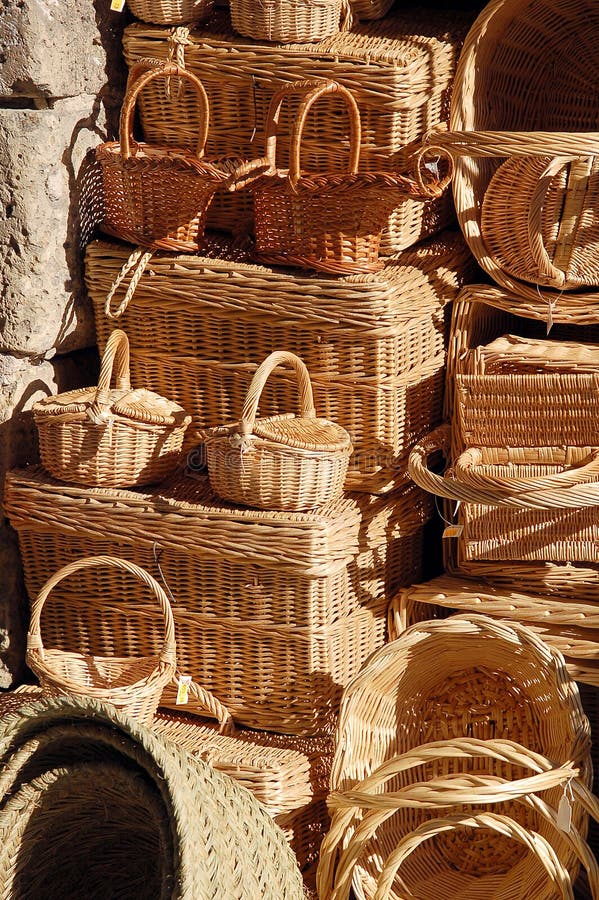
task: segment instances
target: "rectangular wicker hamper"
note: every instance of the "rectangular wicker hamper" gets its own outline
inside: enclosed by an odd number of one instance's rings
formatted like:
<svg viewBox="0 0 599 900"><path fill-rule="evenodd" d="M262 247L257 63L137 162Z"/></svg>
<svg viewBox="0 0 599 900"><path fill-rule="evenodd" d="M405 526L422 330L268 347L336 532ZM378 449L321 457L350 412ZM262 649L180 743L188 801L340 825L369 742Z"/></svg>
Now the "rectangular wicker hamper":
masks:
<svg viewBox="0 0 599 900"><path fill-rule="evenodd" d="M214 242L205 258L156 255L142 275L129 304L118 319L105 315L105 300L129 253L124 246L98 240L88 246L86 257L86 284L93 302L99 346L103 347L113 327L122 327L129 336L132 376L145 386L177 400L193 417L190 436L205 428L237 420L255 367L276 347L297 353L309 369L318 413L348 429L354 445L346 487L371 493L387 490L404 477L406 456L414 441L442 419L445 309L475 269L462 237L449 232L389 259L383 271L372 275L337 277L300 273L251 264L228 243ZM261 415L297 410L295 380L285 375L269 380L261 400ZM129 275L112 301L116 311L129 282Z"/></svg>
<svg viewBox="0 0 599 900"><path fill-rule="evenodd" d="M168 28L135 23L124 29L123 48L129 68L142 57L166 58L171 54L201 79L210 100L211 124L206 151L209 156L237 156L244 159L261 157L264 152L264 124L270 96L284 83L304 79L334 79L352 91L359 105L364 136L361 151L363 170L374 171L396 164L400 150L436 124L447 119L450 89L459 51L471 17L453 12L451 16L438 10L433 17L424 12L397 9L381 21L358 23L350 30L310 45L308 54L305 45L263 43L239 36L231 28L228 11L218 10L209 22L185 35ZM146 141L187 146L197 130L196 115L186 94L174 102L167 100L163 88L149 88L140 99L140 117ZM441 229L453 219L451 195L448 191L441 200L423 204L408 200L392 213L382 237L381 251L383 255L398 251ZM305 138L307 170L337 171L344 160L345 123L324 101ZM208 226L235 231L245 219L251 223L251 197L246 193L233 195L220 191L213 199ZM289 121L281 120L281 134L289 135Z"/></svg>
<svg viewBox="0 0 599 900"><path fill-rule="evenodd" d="M400 503L393 494L387 504L360 498L361 505L348 497L312 513L270 513L234 508L212 498L205 476L178 476L150 492L86 489L59 484L37 467L7 475L5 503L8 516L19 534L28 594L33 598L51 574L72 558L109 551L142 564L159 577L161 571L173 595L179 668L211 691L230 709L236 721L254 728L299 734L314 734L327 729L331 714L336 711L342 688L386 635L386 590L420 577L422 528L430 515L429 501L419 490L407 493ZM72 587L67 580L53 594L59 602L48 608L42 625L47 646L75 645L79 651L125 656L154 641L154 611L145 597L115 571L89 569ZM174 705L174 690L166 690L162 703Z"/></svg>

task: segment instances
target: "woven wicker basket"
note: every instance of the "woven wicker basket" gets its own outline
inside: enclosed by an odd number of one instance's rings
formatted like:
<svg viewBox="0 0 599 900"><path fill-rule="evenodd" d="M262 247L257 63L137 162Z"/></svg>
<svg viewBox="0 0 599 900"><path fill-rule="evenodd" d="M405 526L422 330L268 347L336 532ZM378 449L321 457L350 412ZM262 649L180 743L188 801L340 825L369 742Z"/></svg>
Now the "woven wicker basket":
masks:
<svg viewBox="0 0 599 900"><path fill-rule="evenodd" d="M572 824L584 838L588 819L586 805L591 780L589 723L583 713L575 683L569 679L563 658L522 625L508 625L485 616L462 615L415 625L375 653L343 692L331 781L332 827L322 847L319 874L320 897L346 897L351 883L358 899L399 895L376 890L390 853L391 875L395 849L429 829L436 809L445 809L451 815L488 815L487 810L512 818L531 841L534 831L550 844L568 875L575 879L580 862L576 844L558 831L537 802L525 802L539 790L548 807L557 810L565 782L577 769L581 801L573 803ZM522 886L535 898L554 896L535 860L504 835L486 832L480 841L452 828L404 864L400 872L408 888L398 894L428 897L481 896L522 896ZM340 893L326 893L336 867Z"/></svg>
<svg viewBox="0 0 599 900"><path fill-rule="evenodd" d="M127 0L127 5L133 15L144 22L163 25L197 24L207 19L212 11L213 5L212 0Z"/></svg>
<svg viewBox="0 0 599 900"><path fill-rule="evenodd" d="M316 416L309 373L299 356L283 351L275 351L266 358L256 371L249 388L239 422L209 432L206 437L206 453L211 486L219 496L232 502L259 508L297 511L308 510L341 497L352 449L350 435L340 426ZM291 365L297 378L300 403L300 416L281 416L257 420L259 401L266 381L278 366L286 363Z"/></svg>
<svg viewBox="0 0 599 900"><path fill-rule="evenodd" d="M449 142L456 153L456 169L453 183L455 205L462 230L480 265L497 283L514 294L513 310L554 303L571 314L596 315L597 291L579 290L582 284L598 285L595 246L597 242L596 184L597 120L593 87L599 78L594 36L599 23L598 10L593 0L574 0L566 6L557 0L492 0L483 9L466 38L457 69L451 103Z"/></svg>
<svg viewBox="0 0 599 900"><path fill-rule="evenodd" d="M231 0L230 7L232 27L240 34L258 40L286 43L304 43L317 42L338 33L342 26L342 13L347 22L349 11L347 0L278 0Z"/></svg>
<svg viewBox="0 0 599 900"><path fill-rule="evenodd" d="M131 389L129 366L129 346L126 334L120 330L114 330L106 344L97 387L74 390L38 401L33 406L34 420L38 430L40 455L43 466L56 478L78 484L128 487L160 482L175 468L186 430L191 419L179 405L143 388ZM114 375L115 387L110 388Z"/></svg>
<svg viewBox="0 0 599 900"><path fill-rule="evenodd" d="M123 712L147 725L151 724L164 688L173 680L176 663L175 626L169 601L164 591L151 575L136 565L125 560L108 556L95 556L82 559L63 567L49 579L31 605L31 616L27 641L27 663L38 678L45 696L89 697L111 704ZM63 579L86 568L107 566L120 569L132 575L150 589L158 603L164 622L164 639L160 653L156 655L121 658L95 656L85 653L45 648L41 637L41 619L42 611L50 593Z"/></svg>
<svg viewBox="0 0 599 900"><path fill-rule="evenodd" d="M105 214L101 227L104 232L144 247L182 252L197 252L203 241L207 210L216 190L229 179L233 167L224 160L204 160L204 152L209 126L209 108L207 95L202 84L196 76L175 64L149 60L131 69L127 90L121 110L119 141L103 143L96 150L96 157L102 168ZM199 110L200 127L194 152L179 148L133 141L132 132L134 114L138 98L142 91L157 80L166 81L175 77L191 85Z"/></svg>
<svg viewBox="0 0 599 900"><path fill-rule="evenodd" d="M33 702L4 717L0 729L1 793L0 828L0 891L7 897L119 897L130 900L146 897L187 900L247 900L248 896L270 900L303 900L302 876L284 837L261 804L239 784L127 716L98 701L57 699Z"/></svg>
<svg viewBox="0 0 599 900"><path fill-rule="evenodd" d="M361 123L358 105L351 92L336 82L299 81L283 88L274 94L267 114L266 129L266 156L239 168L233 183L250 188L254 199L255 256L262 262L311 268L337 275L375 271L383 266L379 251L382 229L392 210L405 198L424 200L440 197L452 177L451 157L444 155L448 164L443 177L427 179L423 155L416 154L416 178L389 172L360 172ZM309 175L301 169L300 158L306 120L314 104L327 95L340 96L349 114L349 142L347 171L317 171ZM301 99L290 137L288 168L281 168L277 148L281 108L286 99L297 93ZM438 159L445 151L428 148L422 154L435 154ZM251 175L252 169L263 174L254 180Z"/></svg>
<svg viewBox="0 0 599 900"><path fill-rule="evenodd" d="M165 59L180 50L187 68L201 80L209 96L212 124L206 151L211 157L238 157L247 161L264 152L266 115L273 93L286 84L301 79L333 79L351 91L359 105L364 137L369 137L359 150L363 171L397 171L401 167L404 148L437 123L447 119L451 84L461 43L473 16L455 12L421 10L398 6L385 20L357 26L310 46L309 54L302 44L272 44L238 36L232 28L227 11L218 9L207 25L180 36L170 30L133 23L125 29L122 43L129 68L145 56ZM139 104L141 123L146 140L161 145L189 146L200 127L190 95L169 100L161 83L156 81L141 95ZM384 255L394 254L454 222L455 214L449 189L440 199L424 203L407 198L387 217L379 251ZM337 114L335 97L324 98L306 126L303 161L308 171L338 172L340 156L348 147L347 119ZM209 210L209 227L234 232L252 230L253 223L252 196L246 191L218 191ZM294 110L282 110L279 144L285 160Z"/></svg>

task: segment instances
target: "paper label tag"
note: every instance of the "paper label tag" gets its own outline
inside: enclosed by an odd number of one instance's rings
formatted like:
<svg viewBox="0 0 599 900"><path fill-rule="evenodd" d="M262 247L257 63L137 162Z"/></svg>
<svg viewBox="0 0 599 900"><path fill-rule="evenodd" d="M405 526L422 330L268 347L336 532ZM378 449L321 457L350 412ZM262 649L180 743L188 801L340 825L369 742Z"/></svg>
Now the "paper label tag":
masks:
<svg viewBox="0 0 599 900"><path fill-rule="evenodd" d="M442 534L442 538L457 537L461 536L464 526L460 524L455 524L453 525L448 525L444 530Z"/></svg>
<svg viewBox="0 0 599 900"><path fill-rule="evenodd" d="M192 680L192 676L179 675L178 681L176 701L176 705L182 705L187 704L189 695L189 687Z"/></svg>
<svg viewBox="0 0 599 900"><path fill-rule="evenodd" d="M122 12L125 6L125 0L112 0L110 7L111 11Z"/></svg>
<svg viewBox="0 0 599 900"><path fill-rule="evenodd" d="M564 794L560 800L558 810L556 823L558 829L564 832L569 833L571 829L572 817L572 809L571 804L567 796Z"/></svg>

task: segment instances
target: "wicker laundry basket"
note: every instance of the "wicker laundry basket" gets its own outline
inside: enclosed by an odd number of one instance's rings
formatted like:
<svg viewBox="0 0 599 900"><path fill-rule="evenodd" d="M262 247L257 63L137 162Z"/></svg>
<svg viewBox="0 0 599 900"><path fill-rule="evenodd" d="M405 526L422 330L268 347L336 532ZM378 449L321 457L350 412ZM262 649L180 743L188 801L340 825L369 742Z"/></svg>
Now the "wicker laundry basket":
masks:
<svg viewBox="0 0 599 900"><path fill-rule="evenodd" d="M351 24L351 19L348 0L231 0L230 5L232 27L240 34L258 40L282 43L308 43L320 41L333 35Z"/></svg>
<svg viewBox="0 0 599 900"><path fill-rule="evenodd" d="M562 655L551 649L525 627L471 614L417 623L373 655L346 688L342 700L331 780L333 823L322 849L319 875L321 896L345 896L351 882L357 898L387 897L376 889L390 853L413 833L425 834L435 809L445 809L451 815L499 813L511 817L530 837L535 831L550 844L571 879L577 876L580 858L576 848L534 804L520 803L515 799L526 793L527 777L534 775L528 787L542 790L543 801L556 811L573 765L583 800L572 803L572 824L584 839L592 800L587 796L591 781L589 723L583 713L576 685L568 676ZM553 897L538 863L503 834L486 832L481 840L453 828L407 860L400 873L415 896L448 898L472 891L472 896L521 896L522 884L533 897ZM337 864L341 867L340 894L325 893ZM372 797L365 814L360 801Z"/></svg>
<svg viewBox="0 0 599 900"><path fill-rule="evenodd" d="M143 247L181 252L197 252L203 241L208 207L216 190L228 180L234 167L230 161L204 159L204 152L209 126L209 107L207 95L201 82L193 73L173 63L142 59L131 71L121 111L119 141L106 142L96 149L96 157L102 169L105 213L101 228L107 233ZM200 126L194 151L173 147L134 141L132 131L137 99L143 90L157 80L172 79L176 77L191 85L199 110Z"/></svg>
<svg viewBox="0 0 599 900"><path fill-rule="evenodd" d="M197 24L207 19L212 11L213 5L212 0L127 0L127 5L133 15L142 21L155 24L170 25Z"/></svg>
<svg viewBox="0 0 599 900"><path fill-rule="evenodd" d="M178 404L144 388L131 389L129 362L129 341L124 331L114 330L106 344L97 386L74 390L38 401L33 406L33 413L38 432L40 455L43 466L56 478L69 482L93 486L129 487L160 482L176 467L186 429L192 418ZM115 386L110 388L114 374Z"/></svg>
<svg viewBox="0 0 599 900"><path fill-rule="evenodd" d="M31 616L27 641L27 663L39 680L45 696L89 697L111 704L123 712L147 725L151 724L164 689L173 679L176 667L175 625L169 601L164 591L151 575L133 563L109 555L83 558L65 566L49 579L31 605ZM41 632L41 619L43 608L52 590L65 578L89 567L108 567L120 569L139 580L151 591L158 603L164 622L164 639L160 655L134 656L125 658L101 657L79 652L44 648Z"/></svg>
<svg viewBox="0 0 599 900"><path fill-rule="evenodd" d="M258 367L250 385L239 422L210 431L206 437L206 453L211 486L219 496L232 502L264 509L299 511L311 509L341 497L352 449L350 436L341 426L316 416L309 373L302 361L295 354L276 350ZM261 393L267 380L277 367L286 363L292 366L297 377L300 402L300 416L287 415L256 419Z"/></svg>

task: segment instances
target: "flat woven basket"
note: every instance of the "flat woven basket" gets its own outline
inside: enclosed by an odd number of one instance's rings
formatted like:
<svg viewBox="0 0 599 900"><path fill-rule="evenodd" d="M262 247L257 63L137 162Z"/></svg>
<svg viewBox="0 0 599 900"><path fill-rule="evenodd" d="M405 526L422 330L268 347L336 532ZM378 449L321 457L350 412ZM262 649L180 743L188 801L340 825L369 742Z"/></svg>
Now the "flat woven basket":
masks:
<svg viewBox="0 0 599 900"><path fill-rule="evenodd" d="M351 22L347 0L281 0L231 0L230 5L232 27L240 34L255 39L283 43L308 43L323 40L339 32L342 26L347 27Z"/></svg>
<svg viewBox="0 0 599 900"><path fill-rule="evenodd" d="M304 900L300 871L281 830L251 793L226 775L108 705L95 700L56 698L28 703L2 718L0 733L0 797L0 890L6 897L83 898L103 898L177 900Z"/></svg>
<svg viewBox="0 0 599 900"><path fill-rule="evenodd" d="M122 559L106 556L96 556L82 559L65 566L49 579L31 605L31 614L27 643L27 664L38 678L45 696L89 697L111 704L128 715L147 725L151 724L165 686L173 680L176 664L175 626L169 601L164 591L152 576L135 564ZM44 648L41 632L41 617L44 606L53 588L69 576L90 567L108 567L120 569L133 576L149 588L159 605L164 624L164 637L160 653L152 656L123 658L95 656L78 652Z"/></svg>
<svg viewBox="0 0 599 900"><path fill-rule="evenodd" d="M238 187L249 187L254 197L255 256L262 262L313 269L339 275L375 271L384 265L379 256L381 232L390 212L405 198L424 200L440 197L451 178L451 161L445 152L432 147L415 154L416 177L386 172L359 172L361 137L361 124L359 108L351 92L336 82L298 81L274 93L267 116L265 157L240 167L234 179ZM308 174L301 170L301 147L307 117L314 104L325 95L339 95L347 109L350 125L349 158L346 172L316 172ZM286 98L297 93L302 97L291 132L288 168L280 168L277 162L277 145L281 108ZM444 154L448 167L443 177L428 177L424 161L424 153L438 158Z"/></svg>
<svg viewBox="0 0 599 900"><path fill-rule="evenodd" d="M97 386L69 391L37 402L33 406L34 420L38 430L40 455L43 466L55 477L64 481L92 486L128 487L160 482L174 469L182 446L186 429L191 419L179 405L143 388L131 389L129 372L129 344L125 332L117 329L111 335L106 345ZM110 387L114 373L115 387Z"/></svg>
<svg viewBox="0 0 599 900"><path fill-rule="evenodd" d="M529 304L556 304L562 315L596 312L597 298L597 182L595 157L598 143L595 95L599 80L599 68L594 37L599 26L599 10L593 0L573 0L567 4L554 0L491 0L480 13L466 38L458 64L451 101L450 130L446 145L455 152L454 200L461 228L479 264L497 283L514 294L512 309L526 311ZM443 135L434 135L433 141L443 144Z"/></svg>
<svg viewBox="0 0 599 900"><path fill-rule="evenodd" d="M225 160L205 160L204 152L209 126L209 107L207 95L201 82L195 75L173 63L145 59L131 70L121 111L119 141L107 142L96 148L96 157L102 169L105 214L101 227L104 232L144 247L182 252L197 252L203 241L207 211L214 194L230 177L232 168ZM199 108L199 127L194 151L170 146L163 146L133 141L133 121L138 95L155 80L182 79L192 87L195 100Z"/></svg>
<svg viewBox="0 0 599 900"><path fill-rule="evenodd" d="M127 0L127 5L132 14L138 19L148 23L163 25L170 25L197 24L208 18L213 8L213 0Z"/></svg>
<svg viewBox="0 0 599 900"><path fill-rule="evenodd" d="M473 614L417 623L375 653L346 687L341 706L329 801L334 820L320 852L319 897L348 898L350 884L359 900L411 895L442 900L458 896L547 898L561 895L569 897L580 865L580 841L555 829L555 815L569 778L577 788L571 807L573 829L586 836L591 779L589 723L583 712L577 688L567 673L562 655L549 647L525 627ZM547 886L548 876L531 850L533 845L568 875ZM440 809L452 817L483 816L480 822L455 821L439 829L433 820ZM509 816L516 830L494 829L486 815ZM394 863L401 862L402 889L394 877ZM484 828L479 839L474 838L468 824ZM437 837L418 850L418 845L425 835ZM381 885L389 875L394 891ZM594 865L582 846L582 858ZM513 843L517 833L526 846Z"/></svg>
<svg viewBox="0 0 599 900"><path fill-rule="evenodd" d="M308 370L298 356L284 351L275 351L258 367L250 385L239 422L211 430L206 437L206 450L210 485L219 496L234 503L265 509L298 511L311 509L341 497L352 449L350 435L341 426L316 416ZM283 363L291 364L297 377L300 402L300 416L290 414L261 419L256 418L261 394L267 379Z"/></svg>

